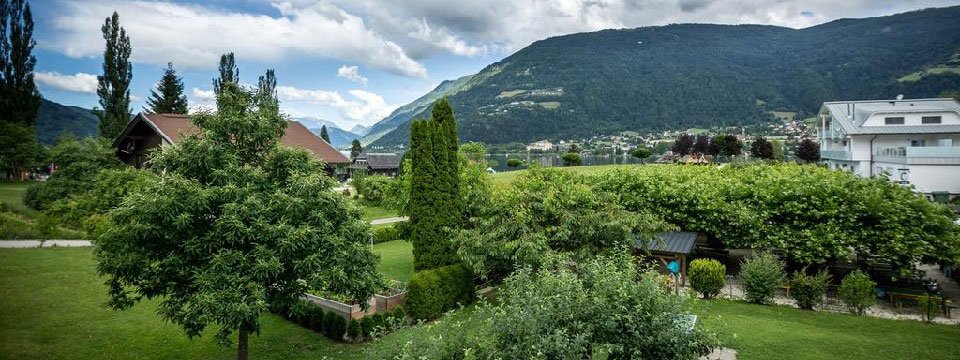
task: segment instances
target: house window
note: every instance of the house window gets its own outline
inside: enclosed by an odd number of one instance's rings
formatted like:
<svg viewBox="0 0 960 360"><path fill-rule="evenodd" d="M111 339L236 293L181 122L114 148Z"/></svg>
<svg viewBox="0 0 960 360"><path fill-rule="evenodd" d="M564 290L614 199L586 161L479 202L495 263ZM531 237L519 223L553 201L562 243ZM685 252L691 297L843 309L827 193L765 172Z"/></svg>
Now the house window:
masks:
<svg viewBox="0 0 960 360"><path fill-rule="evenodd" d="M948 138L944 139L938 139L938 143L937 146L942 147L951 147L953 146L953 142L952 139Z"/></svg>
<svg viewBox="0 0 960 360"><path fill-rule="evenodd" d="M940 116L923 116L921 120L922 124L940 124L942 120Z"/></svg>
<svg viewBox="0 0 960 360"><path fill-rule="evenodd" d="M911 147L924 147L925 145L925 141L924 139L920 139L918 140L911 140Z"/></svg>
<svg viewBox="0 0 960 360"><path fill-rule="evenodd" d="M905 122L904 117L886 117L885 120L885 125L903 125Z"/></svg>

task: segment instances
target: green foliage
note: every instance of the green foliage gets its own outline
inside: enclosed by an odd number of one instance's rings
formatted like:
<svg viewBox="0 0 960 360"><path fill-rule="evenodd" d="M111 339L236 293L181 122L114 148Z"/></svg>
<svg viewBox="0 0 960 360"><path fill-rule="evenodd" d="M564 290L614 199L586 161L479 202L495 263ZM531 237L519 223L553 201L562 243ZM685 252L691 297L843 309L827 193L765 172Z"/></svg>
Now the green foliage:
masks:
<svg viewBox="0 0 960 360"><path fill-rule="evenodd" d="M432 96L447 96L460 115L460 139L496 144L554 139L586 138L598 134L612 134L627 130L655 133L664 130L739 126L762 130L772 121L769 111L787 109L815 114L823 102L839 99L888 99L899 93L911 98L935 97L943 91L960 89L960 75L945 74L927 77L921 82L899 83L895 79L931 64L941 63L955 52L960 39L960 9L952 7L917 11L890 16L855 19L843 19L800 30L773 26L731 26L708 24L680 24L565 35L539 41L465 79L442 83ZM412 109L390 123L397 129L377 140L374 146L404 143L409 137L409 119L425 116L427 110ZM559 108L552 110L535 103L560 102ZM521 91L517 96L499 97L500 92ZM510 104L522 101L536 102L528 106ZM637 74L643 74L643 81L637 81Z"/></svg>
<svg viewBox="0 0 960 360"><path fill-rule="evenodd" d="M714 237L727 248L775 249L792 262L803 264L822 264L828 261L846 259L855 254L863 259L884 259L899 269L909 270L919 261L937 262L955 258L960 252L960 237L952 215L946 207L928 201L908 188L882 179L870 179L818 167L791 164L773 165L756 164L747 166L707 167L669 166L622 168L596 176L596 191L618 195L617 200L626 210L652 212L685 231L703 232Z"/></svg>
<svg viewBox="0 0 960 360"><path fill-rule="evenodd" d="M161 80L156 84L156 89L151 89L149 97L147 101L148 110L154 113L167 113L186 114L188 109L188 102L184 92L184 85L181 78L177 75L173 67L172 63L168 63Z"/></svg>
<svg viewBox="0 0 960 360"><path fill-rule="evenodd" d="M514 168L522 166L524 163L524 161L520 159L514 158L510 158L506 160L506 165L509 167Z"/></svg>
<svg viewBox="0 0 960 360"><path fill-rule="evenodd" d="M518 267L529 266L536 268L549 254L566 253L578 259L586 259L608 251L620 251L630 248L636 238L650 238L659 232L673 229L656 215L642 210L628 211L621 206L616 194L601 191L582 176L565 170L532 168L492 198L492 203L470 220L470 227L459 232L454 239L460 259L482 277L497 280L501 279Z"/></svg>
<svg viewBox="0 0 960 360"><path fill-rule="evenodd" d="M775 159L774 148L772 143L761 136L756 136L753 140L751 144L750 151L750 155L755 158L762 159L768 159L770 160Z"/></svg>
<svg viewBox="0 0 960 360"><path fill-rule="evenodd" d="M411 187L407 210L413 230L411 240L414 247L414 267L419 270L434 268L454 263L455 259L448 237L450 231L459 227L463 208L460 200L459 161L456 122L451 106L444 98L434 104L431 120L415 121L411 138L410 154L412 162Z"/></svg>
<svg viewBox="0 0 960 360"><path fill-rule="evenodd" d="M652 152L648 149L644 147L639 147L635 148L630 151L630 155L640 160L641 164L643 163L643 160L651 156Z"/></svg>
<svg viewBox="0 0 960 360"><path fill-rule="evenodd" d="M877 300L876 291L876 283L865 273L859 270L855 270L844 277L838 290L838 296L850 312L857 315L864 315L866 309L875 304Z"/></svg>
<svg viewBox="0 0 960 360"><path fill-rule="evenodd" d="M131 118L129 87L132 76L132 66L129 59L132 50L129 37L119 23L119 16L115 10L111 17L107 17L102 28L102 34L106 42L102 65L103 71L102 75L98 76L98 87L97 92L102 109L94 111L99 119L99 133L101 137L112 140L118 136L127 125Z"/></svg>
<svg viewBox="0 0 960 360"><path fill-rule="evenodd" d="M742 287L747 301L762 304L769 304L784 284L786 277L783 264L776 255L768 252L762 252L753 255L744 260L741 265L740 278Z"/></svg>
<svg viewBox="0 0 960 360"><path fill-rule="evenodd" d="M741 154L742 150L742 145L739 139L734 135L728 134L726 135L718 135L713 138L711 142L716 149L716 155L729 156L737 156Z"/></svg>
<svg viewBox="0 0 960 360"><path fill-rule="evenodd" d="M308 288L328 292L355 301L366 300L384 284L376 269L377 259L368 246L370 226L360 220L360 214L344 197L330 190L336 182L322 172L323 165L304 150L281 147L279 141L287 123L270 98L228 86L219 95L220 106L217 113L199 113L193 119L201 134L182 138L176 146L168 147L154 157L152 168L158 179L129 193L122 205L108 212L110 225L96 243L97 272L106 278L110 307L124 310L143 298L158 298L159 316L181 327L189 337L199 336L208 325L217 325L216 338L225 343L233 332L258 332L261 316L269 307L296 302Z"/></svg>
<svg viewBox="0 0 960 360"><path fill-rule="evenodd" d="M441 337L420 337L404 348L402 359L437 358L516 359L529 357L533 354L546 359L590 359L601 353L611 359L694 359L709 352L718 342L698 324L691 328L680 319L689 312L684 298L670 295L660 285L657 274L649 272L639 274L630 256L602 258L579 264L575 270L562 261L553 262L550 268L535 272L525 268L512 275L501 286L497 304L481 306L472 320L480 323L476 334L456 329L457 324L448 323L439 325L445 327Z"/></svg>
<svg viewBox="0 0 960 360"><path fill-rule="evenodd" d="M470 270L461 265L450 265L442 267L417 272L411 279L407 287L406 306L412 318L430 320L438 317L444 312L455 308L459 305L467 305L475 299L473 277Z"/></svg>
<svg viewBox="0 0 960 360"><path fill-rule="evenodd" d="M379 206L386 206L390 205L389 199L391 188L396 180L387 176L376 175L372 176L358 176L353 179L352 183L358 194L362 197L365 202Z"/></svg>
<svg viewBox="0 0 960 360"><path fill-rule="evenodd" d="M806 275L806 267L804 269L795 273L790 283L791 288L790 295L801 309L811 310L822 303L831 279L830 275L824 271L820 271L815 275Z"/></svg>
<svg viewBox="0 0 960 360"><path fill-rule="evenodd" d="M343 317L338 314L330 312L325 316L325 320L329 319L329 321L325 321L325 325L328 324L330 325L324 327L325 333L331 339L339 341L342 340L347 330L347 320Z"/></svg>
<svg viewBox="0 0 960 360"><path fill-rule="evenodd" d="M107 224L105 216L108 211L122 204L128 194L145 187L157 179L152 172L139 170L129 167L120 167L122 168L101 170L93 179L85 189L80 189L81 192L71 195L67 198L56 200L47 208L47 213L57 218L59 222L76 229L81 229L90 234L92 238L96 238Z"/></svg>
<svg viewBox="0 0 960 360"><path fill-rule="evenodd" d="M797 146L796 154L797 158L802 160L806 162L815 162L820 160L820 148L819 144L815 141L811 139L802 139Z"/></svg>
<svg viewBox="0 0 960 360"><path fill-rule="evenodd" d="M43 149L38 142L32 125L24 125L10 121L0 120L0 173L5 172L10 175L13 179L20 180L20 174L31 169L41 163Z"/></svg>
<svg viewBox="0 0 960 360"><path fill-rule="evenodd" d="M582 165L582 159L579 153L570 152L565 154L561 157L564 166L578 166Z"/></svg>
<svg viewBox="0 0 960 360"><path fill-rule="evenodd" d="M325 125L322 125L321 130L320 137L325 141L328 143L330 143L330 138L327 129Z"/></svg>
<svg viewBox="0 0 960 360"><path fill-rule="evenodd" d="M50 161L58 167L47 181L35 184L28 188L24 196L24 203L33 209L42 210L46 209L59 200L67 200L90 190L100 171L107 169L118 169L124 166L115 156L114 152L107 140L89 138L78 141L72 138L63 138L50 151Z"/></svg>
<svg viewBox="0 0 960 360"><path fill-rule="evenodd" d="M922 295L917 298L918 309L924 322L932 322L939 314L943 300L941 297L934 295Z"/></svg>
<svg viewBox="0 0 960 360"><path fill-rule="evenodd" d="M375 327L374 321L372 316L368 316L361 319L360 323L361 331L361 335L365 338L369 338L373 332Z"/></svg>
<svg viewBox="0 0 960 360"><path fill-rule="evenodd" d="M350 156L351 160L355 159L362 153L363 149L359 140L355 139L351 141L351 152Z"/></svg>
<svg viewBox="0 0 960 360"><path fill-rule="evenodd" d="M7 123L32 130L34 126L41 103L41 95L37 89L34 80L34 67L36 63L36 59L32 52L36 44L33 34L34 24L30 5L24 0L10 1L5 0L0 5L0 54L0 123ZM0 148L14 143L0 142ZM0 128L0 132L8 130L4 128ZM0 160L0 166L5 164ZM35 138L31 143L36 143Z"/></svg>
<svg viewBox="0 0 960 360"><path fill-rule="evenodd" d="M353 341L357 341L360 339L361 331L361 327L360 322L354 319L350 319L348 323L346 332L348 337Z"/></svg>
<svg viewBox="0 0 960 360"><path fill-rule="evenodd" d="M687 274L690 280L690 285L694 290L703 295L704 299L709 299L720 293L725 283L726 270L724 265L718 261L713 259L695 259L689 265L689 269Z"/></svg>
<svg viewBox="0 0 960 360"><path fill-rule="evenodd" d="M397 229L394 224L394 226L386 226L375 228L373 230L373 242L374 244L392 241L396 240L400 240L401 238Z"/></svg>

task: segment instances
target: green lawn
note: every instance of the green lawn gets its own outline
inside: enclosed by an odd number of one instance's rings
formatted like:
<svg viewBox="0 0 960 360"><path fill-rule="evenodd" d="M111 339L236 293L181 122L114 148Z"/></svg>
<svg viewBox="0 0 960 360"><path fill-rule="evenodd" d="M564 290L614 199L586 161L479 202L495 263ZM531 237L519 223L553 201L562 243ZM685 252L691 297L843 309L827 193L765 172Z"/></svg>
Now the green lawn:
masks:
<svg viewBox="0 0 960 360"><path fill-rule="evenodd" d="M26 189L33 182L0 182L0 199L6 207L6 212L0 211L0 239L79 239L83 237L80 232L62 227L58 227L45 236L42 233L36 225L40 212L32 209L23 204L22 198Z"/></svg>
<svg viewBox="0 0 960 360"><path fill-rule="evenodd" d="M123 312L105 309L106 289L94 271L95 264L90 248L46 248L42 249L0 249L0 315L0 357L14 359L50 358L61 359L113 358L120 359L226 359L234 357L234 348L216 346L209 329L200 339L188 340L177 326L161 321L156 315L156 301L148 301ZM739 350L741 359L933 359L955 358L960 351L960 327L858 317L841 314L803 311L791 308L754 305L727 301L702 301L696 308L704 325L723 334L729 345ZM264 315L260 335L250 338L251 359L377 359L390 358L410 339L439 335L432 325L415 326L391 334L378 341L355 345L337 343L271 315ZM400 254L409 265L409 243L391 242L375 246L379 254ZM472 308L467 308L442 321L460 321ZM381 264L383 270L394 275L399 272Z"/></svg>
<svg viewBox="0 0 960 360"><path fill-rule="evenodd" d="M756 305L739 302L717 300L697 302L697 310L704 325L716 331L724 333L723 338L728 346L738 350L738 359L960 359L960 326L933 325L914 321L889 320L834 313L806 311L790 307Z"/></svg>
<svg viewBox="0 0 960 360"><path fill-rule="evenodd" d="M360 206L362 211L362 218L367 221L375 219L393 217L397 216L397 211L377 206L367 205L358 203L358 206Z"/></svg>
<svg viewBox="0 0 960 360"><path fill-rule="evenodd" d="M397 240L373 245L373 251L380 256L380 262L378 268L386 279L404 282L408 282L414 272L413 268L412 245L409 241Z"/></svg>
<svg viewBox="0 0 960 360"><path fill-rule="evenodd" d="M9 211L32 218L35 218L38 214L38 212L25 206L22 201L23 194L28 186L34 182L0 182L0 199L7 207Z"/></svg>
<svg viewBox="0 0 960 360"><path fill-rule="evenodd" d="M587 175L593 175L621 167L640 166L636 164L623 165L621 164L613 164L609 165L582 166L570 167L556 167L559 169ZM492 174L491 177L492 182L495 187L502 187L508 185L528 170L517 170L515 171L509 171Z"/></svg>

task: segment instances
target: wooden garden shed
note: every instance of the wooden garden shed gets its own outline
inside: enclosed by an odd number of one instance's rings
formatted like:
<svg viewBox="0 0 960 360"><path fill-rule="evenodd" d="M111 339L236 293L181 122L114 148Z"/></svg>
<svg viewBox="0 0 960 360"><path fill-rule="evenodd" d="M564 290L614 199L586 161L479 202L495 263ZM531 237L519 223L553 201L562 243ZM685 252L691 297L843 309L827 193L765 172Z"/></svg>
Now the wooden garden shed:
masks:
<svg viewBox="0 0 960 360"><path fill-rule="evenodd" d="M684 283L687 277L687 267L688 257L694 249L697 237L697 233L693 232L666 232L658 234L661 239L637 239L634 245L638 255L651 256L659 259L665 269L671 260L675 260L679 265L680 269L681 282Z"/></svg>

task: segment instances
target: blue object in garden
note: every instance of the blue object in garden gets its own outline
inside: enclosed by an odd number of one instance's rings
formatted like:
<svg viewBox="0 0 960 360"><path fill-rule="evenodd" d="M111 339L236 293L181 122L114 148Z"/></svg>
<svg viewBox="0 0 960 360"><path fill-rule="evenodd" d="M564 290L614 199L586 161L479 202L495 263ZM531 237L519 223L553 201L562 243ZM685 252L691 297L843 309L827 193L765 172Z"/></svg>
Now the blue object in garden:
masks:
<svg viewBox="0 0 960 360"><path fill-rule="evenodd" d="M676 260L672 260L668 263L667 267L670 272L674 275L677 275L680 271L680 265Z"/></svg>

